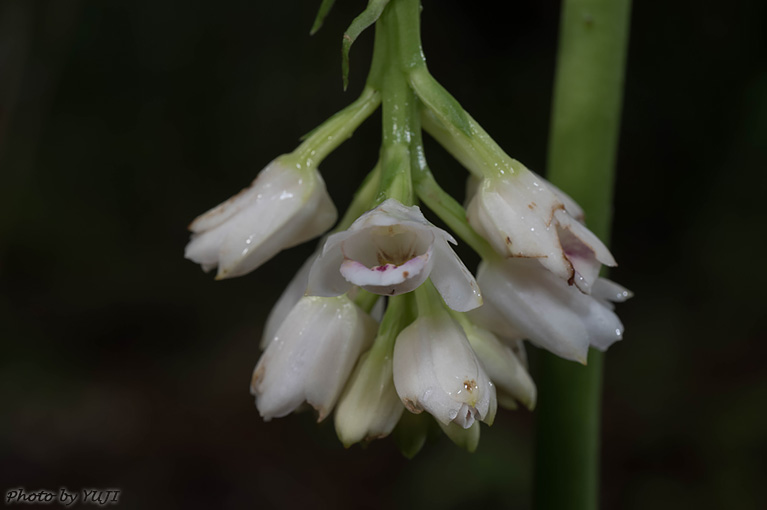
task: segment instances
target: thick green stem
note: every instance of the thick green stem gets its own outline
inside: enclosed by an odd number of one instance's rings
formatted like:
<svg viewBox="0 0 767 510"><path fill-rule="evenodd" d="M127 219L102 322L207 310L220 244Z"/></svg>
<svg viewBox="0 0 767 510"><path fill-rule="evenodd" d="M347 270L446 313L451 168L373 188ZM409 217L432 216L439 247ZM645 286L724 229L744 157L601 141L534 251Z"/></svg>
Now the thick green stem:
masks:
<svg viewBox="0 0 767 510"><path fill-rule="evenodd" d="M410 157L410 141L413 129L411 122L414 116L414 95L408 84L403 68L399 44L400 30L394 7L400 2L391 2L377 23L376 31L381 34L386 44L388 59L382 81L382 144L381 153L382 171L379 196L377 202L381 202L387 198L394 198L406 205L413 205L413 196Z"/></svg>
<svg viewBox="0 0 767 510"><path fill-rule="evenodd" d="M614 163L617 144L630 9L630 0L565 0L562 14L549 150L548 178L583 206L591 229L605 241L609 238ZM538 405L534 502L535 509L555 509L592 510L598 508L599 480L599 448L603 355L592 350L586 367L560 359L548 353L541 353L538 382L540 399Z"/></svg>

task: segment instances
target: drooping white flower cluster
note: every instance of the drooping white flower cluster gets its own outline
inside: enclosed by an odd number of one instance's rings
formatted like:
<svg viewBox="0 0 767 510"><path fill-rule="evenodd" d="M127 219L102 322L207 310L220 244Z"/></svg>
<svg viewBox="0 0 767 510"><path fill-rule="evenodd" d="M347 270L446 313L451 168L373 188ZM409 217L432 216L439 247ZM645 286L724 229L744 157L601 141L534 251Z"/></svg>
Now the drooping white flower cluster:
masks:
<svg viewBox="0 0 767 510"><path fill-rule="evenodd" d="M376 20L376 48L366 86L358 99L312 131L295 151L272 161L247 189L194 220L185 255L207 271L218 267L217 279L243 276L284 250L325 234L317 250L302 266L268 315L261 343L263 353L254 370L250 388L264 421L285 416L307 404L316 410L320 421L333 414L337 434L345 446L393 434L407 456L418 450L430 425L438 426L456 443L472 451L477 446L480 422L492 424L498 407L534 409L538 393L527 368L525 340L566 359L586 364L590 348L604 350L623 337L623 326L612 308L631 296L628 290L599 276L602 266L617 265L608 248L584 225L584 212L572 198L504 153L428 72L418 38L420 3L416 0L401 0L369 3L365 13L353 22L355 34ZM381 104L384 131L379 163L364 181L347 212L330 234L338 215L317 166ZM425 129L471 172L466 210L440 188L426 163L421 129ZM419 200L483 258L474 276L450 246L456 239L424 217Z"/></svg>
<svg viewBox="0 0 767 510"><path fill-rule="evenodd" d="M254 371L251 390L264 420L287 415L306 402L317 410L320 421L335 409L336 430L345 445L390 434L404 412L428 412L444 427L473 428L478 421L492 423L498 405L515 408L518 402L532 410L536 400L536 388L526 369L523 340L528 340L562 357L585 363L589 346L603 350L622 337L623 328L610 303L623 301L631 295L619 285L597 276L601 262L615 264L607 248L576 219L583 214L571 199L532 172L522 177L481 182L468 207L467 220L499 253L481 263L476 280L448 244L456 242L448 233L427 221L420 209L390 198L358 217L348 228L330 235L302 267L270 313L261 345L265 350ZM336 212L316 170L302 173L273 163L260 174L251 188L195 220L187 255L207 269L218 264L220 278L251 271L283 249L324 233ZM412 315L390 305L382 317L354 301L364 291L382 296L377 302L416 291L426 297L408 302ZM398 325L383 332L388 317Z"/></svg>

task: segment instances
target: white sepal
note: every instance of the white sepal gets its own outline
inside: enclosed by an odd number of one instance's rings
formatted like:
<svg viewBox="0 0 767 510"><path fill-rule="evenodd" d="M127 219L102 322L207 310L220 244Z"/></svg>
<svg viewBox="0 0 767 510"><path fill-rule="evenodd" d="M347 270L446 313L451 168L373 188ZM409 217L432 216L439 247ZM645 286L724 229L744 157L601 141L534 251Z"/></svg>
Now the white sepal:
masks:
<svg viewBox="0 0 767 510"><path fill-rule="evenodd" d="M505 345L491 332L467 321L463 326L472 347L488 375L495 385L499 401L502 396L508 396L520 402L526 407L531 410L535 408L537 392L535 384L526 369L523 363L509 346Z"/></svg>
<svg viewBox="0 0 767 510"><path fill-rule="evenodd" d="M468 341L461 326L444 311L420 317L400 333L395 343L393 371L395 388L406 408L415 414L425 410L444 424L454 422L464 428L469 428L475 420L492 422L497 406L495 388L479 362Z"/></svg>
<svg viewBox="0 0 767 510"><path fill-rule="evenodd" d="M218 266L217 279L240 276L254 270L282 250L297 245L320 235L332 226L337 217L337 212L327 192L324 182L317 169L302 169L289 162L288 158L277 158L259 173L257 177L249 187L195 219L188 228L192 231L192 236L185 250L185 257L201 265L204 271L208 271Z"/></svg>
<svg viewBox="0 0 767 510"><path fill-rule="evenodd" d="M508 331L516 332L516 337L528 339L535 344L565 359L586 363L589 345L604 350L622 338L623 326L606 299L611 299L613 287L602 283L600 278L595 284L596 289L611 289L602 296L590 296L567 284L533 260L517 259L507 259L481 262L478 273L478 280L484 292L485 301L497 313L492 321L486 321L487 314L470 312L471 319L479 325L503 336Z"/></svg>
<svg viewBox="0 0 767 510"><path fill-rule="evenodd" d="M251 393L256 396L256 404L264 421L287 415L305 401L314 407L319 413L319 421L325 418L332 409L361 353L369 347L375 335L377 323L344 295L336 298L302 297L285 319L256 366L251 383Z"/></svg>
<svg viewBox="0 0 767 510"><path fill-rule="evenodd" d="M314 261L318 255L317 251L305 261L284 290L275 304L272 308L266 320L260 346L262 350L266 349L270 341L274 339L279 328L283 323L285 319L296 304L305 294L308 282L309 272Z"/></svg>

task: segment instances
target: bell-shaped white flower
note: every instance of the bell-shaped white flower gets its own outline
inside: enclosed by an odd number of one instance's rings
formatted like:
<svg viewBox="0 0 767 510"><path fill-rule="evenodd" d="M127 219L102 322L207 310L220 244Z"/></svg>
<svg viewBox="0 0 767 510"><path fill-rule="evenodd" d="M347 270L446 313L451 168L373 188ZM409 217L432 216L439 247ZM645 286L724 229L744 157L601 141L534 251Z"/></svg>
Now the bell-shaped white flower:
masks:
<svg viewBox="0 0 767 510"><path fill-rule="evenodd" d="M394 382L397 392L406 408L412 412L419 413L425 410L445 425L454 422L464 428L469 428L476 420L492 423L497 407L496 390L471 347L461 326L444 311L420 316L398 335L395 345L393 363Z"/></svg>
<svg viewBox="0 0 767 510"><path fill-rule="evenodd" d="M308 291L309 295L330 296L342 294L355 285L377 294L393 296L414 290L429 277L447 304L454 310L465 311L481 306L482 299L475 279L448 244L456 242L448 233L428 222L417 206L408 207L393 199L388 199L377 207L360 216L347 230L329 236L320 255L311 270Z"/></svg>
<svg viewBox="0 0 767 510"><path fill-rule="evenodd" d="M334 421L337 434L342 443L347 447L360 441L381 438L390 434L401 417L404 408L396 392L392 377L393 372L391 356L378 352L374 348L362 356L343 393L336 407Z"/></svg>
<svg viewBox="0 0 767 510"><path fill-rule="evenodd" d="M467 209L467 218L472 227L489 242L499 254L509 257L537 259L541 265L567 282L576 285L583 293L589 293L598 276L601 265L615 266L616 262L606 246L589 230L581 222L584 212L571 198L536 174L522 167L512 173L481 179Z"/></svg>
<svg viewBox="0 0 767 510"><path fill-rule="evenodd" d="M530 410L534 409L536 403L537 389L524 364L511 347L503 344L493 333L466 320L462 325L472 348L481 362L488 375L496 387L498 402L508 407L515 408L514 401L519 401Z"/></svg>
<svg viewBox="0 0 767 510"><path fill-rule="evenodd" d="M371 344L378 324L344 295L336 298L302 297L281 324L255 368L251 384L251 393L256 396L256 404L262 417L267 421L275 417L282 417L292 412L305 401L318 410L320 422L331 411L359 357Z"/></svg>
<svg viewBox="0 0 767 510"><path fill-rule="evenodd" d="M478 281L484 291L485 303L480 309L470 312L471 319L478 324L502 336L528 339L537 345L565 359L586 363L589 345L603 351L622 338L623 325L613 310L612 302L620 302L631 297L631 293L613 282L602 278L597 279L592 287L591 295L584 294L574 287L567 284L535 261L513 258L504 260L484 261L479 266Z"/></svg>
<svg viewBox="0 0 767 510"><path fill-rule="evenodd" d="M276 159L261 171L251 186L195 219L189 227L193 234L185 250L185 257L201 265L206 272L218 266L217 279L241 276L257 268L283 249L297 245L320 235L331 227L337 218L337 212L327 192L323 179L315 168L303 168L285 156Z"/></svg>

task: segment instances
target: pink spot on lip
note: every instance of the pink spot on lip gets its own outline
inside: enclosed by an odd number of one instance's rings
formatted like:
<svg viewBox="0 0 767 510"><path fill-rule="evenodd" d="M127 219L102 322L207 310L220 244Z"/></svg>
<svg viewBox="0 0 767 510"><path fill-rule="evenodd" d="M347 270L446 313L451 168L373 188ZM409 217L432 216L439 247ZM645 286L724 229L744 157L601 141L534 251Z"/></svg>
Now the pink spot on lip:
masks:
<svg viewBox="0 0 767 510"><path fill-rule="evenodd" d="M391 264L386 264L381 266L376 266L372 268L375 271L384 272L390 269L390 268L397 267Z"/></svg>

